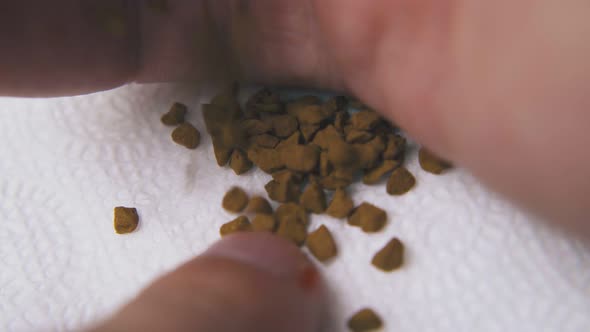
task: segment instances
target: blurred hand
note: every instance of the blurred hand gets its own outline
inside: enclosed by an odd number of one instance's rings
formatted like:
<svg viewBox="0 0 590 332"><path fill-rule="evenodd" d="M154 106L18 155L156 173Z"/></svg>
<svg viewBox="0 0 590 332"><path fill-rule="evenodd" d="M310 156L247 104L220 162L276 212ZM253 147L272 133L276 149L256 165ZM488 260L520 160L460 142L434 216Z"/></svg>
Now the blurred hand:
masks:
<svg viewBox="0 0 590 332"><path fill-rule="evenodd" d="M297 247L283 239L269 234L252 234L230 235L213 246L203 254L156 281L111 319L91 331L96 332L140 331L211 332L319 332L324 321L326 300L323 296L324 290L319 274L303 255Z"/></svg>
<svg viewBox="0 0 590 332"><path fill-rule="evenodd" d="M481 1L441 0L300 0L248 0L170 1L170 13L157 13L142 6L134 9L123 0L43 2L24 0L0 3L0 38L3 42L3 51L0 55L0 93L15 95L46 95L83 93L112 87L132 81L140 82L197 79L205 81L224 71L266 83L307 85L335 89L355 94L393 120L424 145L477 175L491 187L549 219L589 233L588 217L590 213L590 155L583 144L590 142L590 46L586 39L590 32L590 2L575 0L552 1L498 0Z"/></svg>

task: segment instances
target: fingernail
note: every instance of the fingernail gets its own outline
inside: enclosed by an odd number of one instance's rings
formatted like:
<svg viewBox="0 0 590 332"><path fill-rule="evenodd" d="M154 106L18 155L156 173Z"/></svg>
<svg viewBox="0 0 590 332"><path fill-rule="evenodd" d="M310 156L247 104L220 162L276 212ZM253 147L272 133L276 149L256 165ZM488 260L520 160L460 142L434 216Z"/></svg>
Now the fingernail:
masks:
<svg viewBox="0 0 590 332"><path fill-rule="evenodd" d="M240 233L227 236L209 248L203 255L208 256L214 256L228 258L260 269L279 277L292 277L297 278L306 271L313 269L312 265L302 252L296 246L284 239L272 234L259 232L259 233L252 232L250 233Z"/></svg>

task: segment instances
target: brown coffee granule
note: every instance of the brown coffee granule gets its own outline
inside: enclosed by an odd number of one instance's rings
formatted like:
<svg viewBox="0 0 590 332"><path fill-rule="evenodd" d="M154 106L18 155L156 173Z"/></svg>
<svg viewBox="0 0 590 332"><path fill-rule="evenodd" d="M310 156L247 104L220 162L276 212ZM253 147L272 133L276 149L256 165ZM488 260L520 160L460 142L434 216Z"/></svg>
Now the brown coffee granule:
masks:
<svg viewBox="0 0 590 332"><path fill-rule="evenodd" d="M230 163L230 167L234 171L236 175L241 175L249 171L253 167L253 163L248 159L246 153L239 149L235 149L231 156Z"/></svg>
<svg viewBox="0 0 590 332"><path fill-rule="evenodd" d="M296 114L297 110L303 107L311 105L319 105L323 102L322 101L319 97L311 95L307 95L298 98L294 100L287 103L286 108L287 113L292 114Z"/></svg>
<svg viewBox="0 0 590 332"><path fill-rule="evenodd" d="M403 195L409 191L415 186L416 182L415 178L404 166L400 166L392 172L389 179L387 183L386 190L388 194L393 195Z"/></svg>
<svg viewBox="0 0 590 332"><path fill-rule="evenodd" d="M332 171L328 176L321 177L319 180L320 185L327 190L334 190L347 187L354 181L354 176L355 172L354 169L345 168L341 168Z"/></svg>
<svg viewBox="0 0 590 332"><path fill-rule="evenodd" d="M265 189L270 199L277 202L281 203L294 202L298 202L301 194L301 189L299 184L291 180L285 181L272 180L265 185Z"/></svg>
<svg viewBox="0 0 590 332"><path fill-rule="evenodd" d="M242 120L241 125L247 136L254 136L263 134L268 133L272 131L272 126L268 123L258 119L247 119L243 121Z"/></svg>
<svg viewBox="0 0 590 332"><path fill-rule="evenodd" d="M377 268L387 272L390 272L402 266L403 262L404 247L401 241L397 238L393 238L380 250L375 254L373 258L371 263Z"/></svg>
<svg viewBox="0 0 590 332"><path fill-rule="evenodd" d="M335 218L345 218L349 216L352 211L354 207L354 203L350 197L349 197L344 189L337 189L334 193L333 198L331 202L326 211L327 214Z"/></svg>
<svg viewBox="0 0 590 332"><path fill-rule="evenodd" d="M249 200L247 195L244 190L238 187L232 187L224 196L222 202L222 207L229 212L238 213L244 210L247 205Z"/></svg>
<svg viewBox="0 0 590 332"><path fill-rule="evenodd" d="M325 177L329 175L332 171L333 170L332 166L329 161L328 157L328 153L326 151L322 151L320 154L319 168L319 172L320 176Z"/></svg>
<svg viewBox="0 0 590 332"><path fill-rule="evenodd" d="M307 142L311 142L313 139L315 135L321 127L318 125L301 124L299 130L304 141Z"/></svg>
<svg viewBox="0 0 590 332"><path fill-rule="evenodd" d="M178 144L183 146L189 149L196 149L200 142L200 133L195 127L188 123L182 123L172 132L171 136L173 141Z"/></svg>
<svg viewBox="0 0 590 332"><path fill-rule="evenodd" d="M284 162L281 157L281 154L275 149L271 149L265 148L258 146L252 146L247 150L247 155L250 160L263 171L267 173L272 173L279 170L283 169L285 166Z"/></svg>
<svg viewBox="0 0 590 332"><path fill-rule="evenodd" d="M375 112L369 111L359 111L351 115L350 122L352 127L357 130L361 130L370 131L373 129L383 121L379 114Z"/></svg>
<svg viewBox="0 0 590 332"><path fill-rule="evenodd" d="M292 181L293 183L300 184L302 183L304 179L304 175L301 173L292 171L287 169L282 169L284 170L277 171L273 173L272 174L272 178L280 182Z"/></svg>
<svg viewBox="0 0 590 332"><path fill-rule="evenodd" d="M301 137L301 133L298 131L297 131L287 138L281 141L276 147L276 149L280 149L285 146L292 145L298 145L302 139Z"/></svg>
<svg viewBox="0 0 590 332"><path fill-rule="evenodd" d="M280 95L276 92L272 91L267 88L263 88L248 99L245 106L247 110L253 110L257 112L272 113L278 113L283 111L284 107L280 99Z"/></svg>
<svg viewBox="0 0 590 332"><path fill-rule="evenodd" d="M279 222L280 222L287 217L292 216L298 222L306 226L309 224L309 220L308 215L305 209L301 206L295 203L286 203L281 205L277 208L275 212L275 216Z"/></svg>
<svg viewBox="0 0 590 332"><path fill-rule="evenodd" d="M257 214L252 221L252 230L256 232L273 232L276 230L277 224L276 218L271 214Z"/></svg>
<svg viewBox="0 0 590 332"><path fill-rule="evenodd" d="M326 199L325 194L323 188L316 183L310 183L304 191L300 197L300 205L308 211L317 214L323 213L326 209Z"/></svg>
<svg viewBox="0 0 590 332"><path fill-rule="evenodd" d="M364 202L359 206L355 209L348 219L348 224L355 226L361 227L362 230L367 233L371 233L380 231L384 226L387 220L387 215L385 211L369 203Z"/></svg>
<svg viewBox="0 0 590 332"><path fill-rule="evenodd" d="M220 234L222 237L232 233L241 232L247 232L252 230L252 226L249 220L246 216L239 216L233 220L222 225L220 229Z"/></svg>
<svg viewBox="0 0 590 332"><path fill-rule="evenodd" d="M119 206L114 208L114 229L117 234L125 234L133 232L137 227L139 223L139 217L136 208L131 208Z"/></svg>
<svg viewBox="0 0 590 332"><path fill-rule="evenodd" d="M279 226L276 234L293 242L298 246L302 246L304 244L307 237L306 225L300 222L295 215L286 215L279 219Z"/></svg>
<svg viewBox="0 0 590 332"><path fill-rule="evenodd" d="M285 114L272 117L270 121L273 133L278 137L282 138L286 138L292 135L298 130L299 124L297 120L294 116L288 114Z"/></svg>
<svg viewBox="0 0 590 332"><path fill-rule="evenodd" d="M400 166L400 162L396 160L383 160L380 165L372 169L366 171L364 175L362 180L364 184L370 185L378 183L381 179L383 177L387 174L391 172L395 169Z"/></svg>
<svg viewBox="0 0 590 332"><path fill-rule="evenodd" d="M403 161L403 157L406 149L406 140L403 136L393 134L389 134L387 137L387 142L385 151L383 153L383 159L388 160L399 160Z"/></svg>
<svg viewBox="0 0 590 332"><path fill-rule="evenodd" d="M341 111L336 113L334 118L334 122L333 124L335 129L342 134L344 133L344 128L348 121L350 117L350 114L346 111Z"/></svg>
<svg viewBox="0 0 590 332"><path fill-rule="evenodd" d="M351 143L365 143L373 139L376 136L371 132L370 132L362 130L353 129L348 132L346 136L346 142Z"/></svg>
<svg viewBox="0 0 590 332"><path fill-rule="evenodd" d="M163 114L161 118L161 122L165 125L170 126L176 126L180 124L185 122L185 116L188 110L187 106L179 102L175 102L171 107L167 113Z"/></svg>
<svg viewBox="0 0 590 332"><path fill-rule="evenodd" d="M224 166L229 162L233 152L233 150L234 149L225 147L219 144L215 144L215 138L213 138L213 143L214 155L219 166Z"/></svg>
<svg viewBox="0 0 590 332"><path fill-rule="evenodd" d="M263 134L261 135L253 136L250 138L250 142L264 148L275 148L280 141L277 137L267 134Z"/></svg>
<svg viewBox="0 0 590 332"><path fill-rule="evenodd" d="M438 175L444 172L444 171L453 167L451 163L437 156L425 148L421 148L419 152L419 162L422 169L430 173Z"/></svg>
<svg viewBox="0 0 590 332"><path fill-rule="evenodd" d="M344 168L356 167L358 164L358 160L357 149L351 144L335 140L331 142L331 143L328 149L328 159L331 164L337 169Z"/></svg>
<svg viewBox="0 0 590 332"><path fill-rule="evenodd" d="M270 204L264 197L260 196L255 196L251 198L250 198L249 202L244 211L247 213L260 214L272 214L273 210Z"/></svg>
<svg viewBox="0 0 590 332"><path fill-rule="evenodd" d="M348 328L354 332L364 332L374 330L381 328L383 324L381 319L372 309L366 308L361 310L356 313L349 319L348 324Z"/></svg>
<svg viewBox="0 0 590 332"><path fill-rule="evenodd" d="M306 241L306 244L313 256L321 262L325 262L332 258L336 256L337 252L336 245L332 236L330 232L326 226L321 225L317 230L309 234Z"/></svg>
<svg viewBox="0 0 590 332"><path fill-rule="evenodd" d="M342 143L344 143L342 136L338 130L332 125L328 125L327 127L317 132L313 140L313 144L317 145L323 150L328 150L335 141Z"/></svg>
<svg viewBox="0 0 590 332"><path fill-rule="evenodd" d="M281 148L279 152L282 161L287 168L293 171L300 172L310 172L318 166L320 150L316 146L308 145L289 145Z"/></svg>

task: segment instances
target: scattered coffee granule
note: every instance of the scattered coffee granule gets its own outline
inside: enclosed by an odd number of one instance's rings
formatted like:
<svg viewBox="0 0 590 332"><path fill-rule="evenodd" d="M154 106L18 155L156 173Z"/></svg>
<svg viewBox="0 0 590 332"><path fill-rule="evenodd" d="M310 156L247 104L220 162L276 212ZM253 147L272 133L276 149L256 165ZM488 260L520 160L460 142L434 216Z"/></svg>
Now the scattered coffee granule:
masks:
<svg viewBox="0 0 590 332"><path fill-rule="evenodd" d="M294 215L288 215L279 220L279 226L276 232L277 235L287 239L291 241L297 245L297 246L301 246L305 243L307 236L306 226L298 221Z"/></svg>
<svg viewBox="0 0 590 332"><path fill-rule="evenodd" d="M345 218L349 216L354 207L354 204L351 198L349 197L344 189L337 189L335 192L332 200L326 211L327 214L335 218Z"/></svg>
<svg viewBox="0 0 590 332"><path fill-rule="evenodd" d="M398 160L403 161L403 157L405 152L407 143L405 138L399 135L395 134L388 134L387 137L387 142L385 151L383 153L383 159L388 160Z"/></svg>
<svg viewBox="0 0 590 332"><path fill-rule="evenodd" d="M281 205L277 208L275 212L275 216L279 222L282 222L285 218L289 217L293 217L295 221L305 226L309 225L309 219L306 210L301 206L297 204L293 203L286 203Z"/></svg>
<svg viewBox="0 0 590 332"><path fill-rule="evenodd" d="M289 145L281 148L280 153L281 159L286 167L292 171L303 172L310 172L318 166L320 150L316 147L311 145Z"/></svg>
<svg viewBox="0 0 590 332"><path fill-rule="evenodd" d="M124 207L119 206L114 208L114 227L117 234L125 234L133 232L137 228L139 221L139 217L136 208L132 208Z"/></svg>
<svg viewBox="0 0 590 332"><path fill-rule="evenodd" d="M322 224L317 230L309 234L306 241L306 244L310 251L320 262L324 262L336 256L337 250L335 243L331 234L327 227Z"/></svg>
<svg viewBox="0 0 590 332"><path fill-rule="evenodd" d="M272 214L273 210L270 204L264 197L260 196L255 196L251 198L250 199L244 211L247 213L260 214Z"/></svg>
<svg viewBox="0 0 590 332"><path fill-rule="evenodd" d="M350 131L349 131L346 136L346 141L349 143L365 143L369 141L375 137L376 136L372 133L367 131L354 129Z"/></svg>
<svg viewBox="0 0 590 332"><path fill-rule="evenodd" d="M381 179L384 176L388 173L393 171L396 168L400 166L400 162L396 160L383 160L380 165L372 169L366 171L364 175L362 180L364 184L370 185L378 183Z"/></svg>
<svg viewBox="0 0 590 332"><path fill-rule="evenodd" d="M248 159L246 153L239 149L235 149L232 153L230 161L230 167L234 171L236 175L241 175L249 171L253 167L253 163Z"/></svg>
<svg viewBox="0 0 590 332"><path fill-rule="evenodd" d="M276 146L276 149L280 149L285 146L292 145L298 145L301 140L301 133L298 131L295 132L295 133L283 140Z"/></svg>
<svg viewBox="0 0 590 332"><path fill-rule="evenodd" d="M283 114L285 115L280 115L274 116L270 118L270 122L274 135L281 138L286 138L294 134L298 129L299 125L297 120L294 116L287 114Z"/></svg>
<svg viewBox="0 0 590 332"><path fill-rule="evenodd" d="M283 181L277 180L272 180L265 185L265 189L270 199L277 202L281 203L294 202L298 202L301 194L301 189L300 185L292 180Z"/></svg>
<svg viewBox="0 0 590 332"><path fill-rule="evenodd" d="M317 214L323 213L326 209L326 199L325 194L323 188L316 183L310 183L304 191L300 197L300 204L308 211Z"/></svg>
<svg viewBox="0 0 590 332"><path fill-rule="evenodd" d="M393 195L403 195L409 191L415 186L416 182L415 178L405 167L401 166L392 172L389 179L387 183L386 190L388 194Z"/></svg>
<svg viewBox="0 0 590 332"><path fill-rule="evenodd" d="M430 173L438 175L448 169L452 168L453 166L451 163L435 155L431 152L425 148L421 148L419 152L419 162L422 169Z"/></svg>
<svg viewBox="0 0 590 332"><path fill-rule="evenodd" d="M195 127L188 123L182 123L172 132L171 136L174 142L185 147L189 149L196 149L200 142L200 133Z"/></svg>
<svg viewBox="0 0 590 332"><path fill-rule="evenodd" d="M350 120L352 128L359 130L364 130L369 131L373 129L383 121L380 115L375 112L371 111L362 111L352 114Z"/></svg>
<svg viewBox="0 0 590 332"><path fill-rule="evenodd" d="M401 241L397 238L393 238L380 250L375 254L373 258L371 263L377 268L387 272L390 272L402 266L403 262L404 247Z"/></svg>
<svg viewBox="0 0 590 332"><path fill-rule="evenodd" d="M220 234L222 237L232 233L241 232L247 232L252 230L252 226L249 220L246 216L240 216L235 219L222 225L220 229Z"/></svg>
<svg viewBox="0 0 590 332"><path fill-rule="evenodd" d="M268 123L258 119L246 119L241 122L241 125L246 135L250 136L254 136L263 134L268 133L272 130L272 126Z"/></svg>
<svg viewBox="0 0 590 332"><path fill-rule="evenodd" d="M264 88L259 91L250 97L246 103L246 109L252 111L250 110L254 110L257 112L278 113L283 110L283 104L281 103L280 96L277 92L272 91L268 88Z"/></svg>
<svg viewBox="0 0 590 332"><path fill-rule="evenodd" d="M248 158L255 164L263 171L267 173L272 173L279 170L283 169L285 166L284 162L281 157L281 154L275 149L271 149L265 148L258 146L253 146L248 149L247 154Z"/></svg>
<svg viewBox="0 0 590 332"><path fill-rule="evenodd" d="M185 116L188 110L186 105L178 102L175 102L171 107L168 112L161 116L161 121L164 125L171 126L176 126L180 124L185 122Z"/></svg>
<svg viewBox="0 0 590 332"><path fill-rule="evenodd" d="M371 233L380 231L384 226L387 220L387 215L385 211L369 203L364 202L353 211L348 220L348 223L353 226L359 226L364 232Z"/></svg>
<svg viewBox="0 0 590 332"><path fill-rule="evenodd" d="M252 221L252 230L256 232L274 232L276 228L277 224L276 217L271 214L265 214L261 213L256 215Z"/></svg>
<svg viewBox="0 0 590 332"><path fill-rule="evenodd" d="M261 147L268 148L275 148L280 141L277 137L267 134L263 134L261 135L257 135L250 138L250 142L255 144Z"/></svg>
<svg viewBox="0 0 590 332"><path fill-rule="evenodd" d="M348 324L348 328L354 332L364 332L378 329L382 327L382 320L372 309L366 308L361 310L356 313L349 319Z"/></svg>
<svg viewBox="0 0 590 332"><path fill-rule="evenodd" d="M226 210L230 212L238 213L244 210L244 209L248 204L248 195L244 191L244 190L238 187L232 187L224 196L222 202L222 207Z"/></svg>

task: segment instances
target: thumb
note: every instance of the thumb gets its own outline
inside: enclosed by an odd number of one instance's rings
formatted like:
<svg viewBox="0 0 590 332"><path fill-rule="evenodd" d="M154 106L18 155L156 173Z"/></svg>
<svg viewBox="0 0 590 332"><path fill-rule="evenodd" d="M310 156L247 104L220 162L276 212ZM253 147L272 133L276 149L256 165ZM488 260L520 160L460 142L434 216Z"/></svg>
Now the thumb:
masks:
<svg viewBox="0 0 590 332"><path fill-rule="evenodd" d="M146 331L255 332L314 332L319 330L322 317L323 286L319 274L298 248L283 239L270 234L251 233L228 236L213 246L203 254L156 281L110 320L93 331Z"/></svg>

